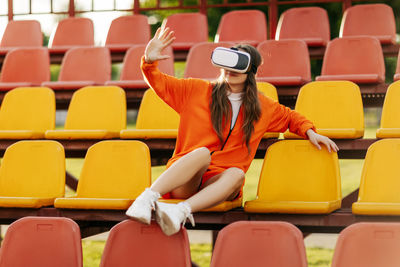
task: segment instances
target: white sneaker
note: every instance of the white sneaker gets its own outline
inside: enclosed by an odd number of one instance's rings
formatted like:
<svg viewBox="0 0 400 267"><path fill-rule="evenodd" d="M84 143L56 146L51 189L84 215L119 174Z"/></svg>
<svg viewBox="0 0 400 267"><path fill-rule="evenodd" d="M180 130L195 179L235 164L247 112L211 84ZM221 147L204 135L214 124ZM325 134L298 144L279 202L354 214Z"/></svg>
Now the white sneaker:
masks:
<svg viewBox="0 0 400 267"><path fill-rule="evenodd" d="M178 232L185 223L187 218L191 222L192 226L195 226L193 215L191 213L191 208L187 203L183 202L176 204L169 204L156 201L155 205L156 207L156 220L159 225L164 233L168 236L172 235Z"/></svg>
<svg viewBox="0 0 400 267"><path fill-rule="evenodd" d="M150 188L146 188L144 192L136 198L136 199L128 209L125 214L130 218L149 225L151 221L151 214L155 207L155 202L160 198L160 194L157 192L152 191Z"/></svg>

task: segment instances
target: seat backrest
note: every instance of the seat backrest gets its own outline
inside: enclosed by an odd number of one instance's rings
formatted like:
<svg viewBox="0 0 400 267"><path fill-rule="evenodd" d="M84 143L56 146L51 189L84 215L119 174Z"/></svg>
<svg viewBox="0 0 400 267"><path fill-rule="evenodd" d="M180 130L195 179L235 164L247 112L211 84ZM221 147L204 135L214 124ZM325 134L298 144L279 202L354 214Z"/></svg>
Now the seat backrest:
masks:
<svg viewBox="0 0 400 267"><path fill-rule="evenodd" d="M64 19L59 22L57 26L54 30L50 38L49 43L49 47L62 46L80 46L78 45L87 46L94 46L94 28L92 20L88 18L78 17L70 17Z"/></svg>
<svg viewBox="0 0 400 267"><path fill-rule="evenodd" d="M226 13L222 16L218 26L217 32L215 38L215 42L243 42L254 41L249 43L255 45L267 39L267 24L265 15L262 11L256 10L238 10L236 11L231 11Z"/></svg>
<svg viewBox="0 0 400 267"><path fill-rule="evenodd" d="M400 156L400 152L398 148L400 147L400 139L382 139L372 144L367 151L362 172L359 192L358 201L365 202L375 202L400 203L400 196L397 189L400 187L400 180L398 179L399 167L398 160Z"/></svg>
<svg viewBox="0 0 400 267"><path fill-rule="evenodd" d="M330 41L330 27L328 15L325 9L318 7L301 7L299 8L292 8L287 10L281 14L278 24L275 37L276 40L291 39L300 39L306 41L307 44L312 45L313 43L322 42L324 46Z"/></svg>
<svg viewBox="0 0 400 267"><path fill-rule="evenodd" d="M41 47L43 43L43 37L41 29L41 26L39 22L35 20L21 20L19 21L13 20L9 21L4 32L2 39L0 43L0 47L26 47L28 46Z"/></svg>
<svg viewBox="0 0 400 267"><path fill-rule="evenodd" d="M153 266L176 267L191 267L190 254L190 248L186 229L182 228L178 233L171 236L167 236L162 232L160 227L153 221L150 226L131 220L126 220L112 227L107 240L102 257L100 266L103 267L113 266L117 267L128 266Z"/></svg>
<svg viewBox="0 0 400 267"><path fill-rule="evenodd" d="M316 81L304 85L300 90L297 99L295 109L297 111L313 122L316 128L329 129L357 129L363 131L364 127L364 118L362 98L358 85L349 81Z"/></svg>
<svg viewBox="0 0 400 267"><path fill-rule="evenodd" d="M259 67L257 73L257 77L274 77L297 76L301 77L305 80L311 81L311 71L309 55L307 46L305 42L300 40L282 40L278 41L272 40L261 42L257 48L263 58L263 62Z"/></svg>
<svg viewBox="0 0 400 267"><path fill-rule="evenodd" d="M124 57L122 70L121 71L120 80L143 80L143 75L140 67L141 59L144 54L145 49L146 45L134 45L128 49ZM164 55L168 55L171 57L164 60L160 60L158 63L159 68L162 72L172 76L174 76L174 57L173 52L171 47L167 47L162 53Z"/></svg>
<svg viewBox="0 0 400 267"><path fill-rule="evenodd" d="M50 81L50 60L48 50L45 48L16 48L7 53L3 63L1 72L0 77L0 82L30 82L36 85L39 85L43 82Z"/></svg>
<svg viewBox="0 0 400 267"><path fill-rule="evenodd" d="M232 47L233 43L226 42L222 43L218 43L202 42L204 43L199 43L195 45L190 49L186 60L186 64L184 73L184 77L187 78L191 77L194 78L199 78L212 80L217 79L220 75L220 68L213 66L211 62L211 55L213 51L216 47Z"/></svg>
<svg viewBox="0 0 400 267"><path fill-rule="evenodd" d="M112 131L119 131L126 128L126 99L124 90L116 86L88 86L77 90L73 95L68 110L64 129L80 130L91 130L100 129Z"/></svg>
<svg viewBox="0 0 400 267"><path fill-rule="evenodd" d="M107 81L111 79L111 59L109 50L105 47L75 47L68 50L64 56L62 62L60 71L58 79L60 81L94 81L98 84L103 84Z"/></svg>
<svg viewBox="0 0 400 267"><path fill-rule="evenodd" d="M48 198L63 197L65 189L65 157L63 145L55 141L47 140L45 141L20 141L8 147L4 155L0 169L0 196L5 197L44 197Z"/></svg>
<svg viewBox="0 0 400 267"><path fill-rule="evenodd" d="M342 231L339 235L334 252L332 263L331 267L345 267L349 266L356 267L373 267L377 266L394 267L400 265L400 255L398 252L400 249L400 223L382 223L374 222L366 223L356 223L349 226Z"/></svg>
<svg viewBox="0 0 400 267"><path fill-rule="evenodd" d="M257 82L257 89L266 96L267 96L273 99L274 100L278 101L278 96L277 91L274 85L271 84L266 82Z"/></svg>
<svg viewBox="0 0 400 267"><path fill-rule="evenodd" d="M385 75L385 68L383 54L381 46L379 42L376 38L365 36L359 37L346 37L334 39L328 43L323 60L321 75L332 75L355 74L377 74L384 79Z"/></svg>
<svg viewBox="0 0 400 267"><path fill-rule="evenodd" d="M153 89L148 89L145 93L142 99L139 109L137 117L136 125L136 129L178 129L179 123L180 118L178 113L169 106L157 95Z"/></svg>
<svg viewBox="0 0 400 267"><path fill-rule="evenodd" d="M283 200L290 201L328 201L341 199L341 188L338 157L336 153L329 153L324 146L320 151L307 140L287 140L277 142L269 147L265 156L260 177L257 196L259 200L274 201L279 201ZM290 168L286 167L290 162Z"/></svg>
<svg viewBox="0 0 400 267"><path fill-rule="evenodd" d="M61 217L24 217L10 224L5 236L0 253L0 266L5 267L12 266L16 267L31 266L36 266L49 267L53 266L66 267L80 267L83 265L82 258L82 250L80 230L79 226L72 219Z"/></svg>
<svg viewBox="0 0 400 267"><path fill-rule="evenodd" d="M388 88L386 93L382 110L381 120L380 124L380 128L400 128L400 111L399 107L400 103L400 81L399 81L392 83Z"/></svg>
<svg viewBox="0 0 400 267"><path fill-rule="evenodd" d="M149 187L151 182L151 172L150 153L147 145L139 141L123 140L125 141L115 140L102 141L95 144L89 148L84 161L77 189L77 197L92 198L115 198L134 199L142 193L146 187Z"/></svg>
<svg viewBox="0 0 400 267"><path fill-rule="evenodd" d="M239 221L230 224L222 229L218 234L211 262L211 267L267 266L272 267L291 267L295 266L302 267L307 267L307 262L302 233L294 225L284 222L261 222Z"/></svg>
<svg viewBox="0 0 400 267"><path fill-rule="evenodd" d="M55 126L56 107L55 106L55 94L51 89L44 87L28 87L22 88L16 88L6 93L3 99L0 109L0 130L31 130L40 132L44 132L47 130L53 130Z"/></svg>
<svg viewBox="0 0 400 267"><path fill-rule="evenodd" d="M151 36L150 27L147 16L139 14L134 15L122 16L115 19L112 22L109 29L106 40L106 45L117 44L145 44L149 41Z"/></svg>
<svg viewBox="0 0 400 267"><path fill-rule="evenodd" d="M339 36L341 37L354 36L372 36L378 38L383 43L396 43L396 29L395 18L392 7L386 4L381 3L379 4L367 4L357 5L347 8L344 13L342 18Z"/></svg>

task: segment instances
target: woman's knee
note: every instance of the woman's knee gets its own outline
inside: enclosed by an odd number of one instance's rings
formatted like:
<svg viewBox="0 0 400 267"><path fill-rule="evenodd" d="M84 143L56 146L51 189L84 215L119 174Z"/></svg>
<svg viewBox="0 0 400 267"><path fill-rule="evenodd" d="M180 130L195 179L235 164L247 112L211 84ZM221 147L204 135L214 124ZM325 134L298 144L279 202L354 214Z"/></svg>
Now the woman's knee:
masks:
<svg viewBox="0 0 400 267"><path fill-rule="evenodd" d="M209 165L211 161L211 158L209 149L205 147L201 147L192 151L191 153L196 154L196 158L197 156L199 160L205 164Z"/></svg>
<svg viewBox="0 0 400 267"><path fill-rule="evenodd" d="M245 179L245 174L243 170L239 168L235 167L230 167L232 168L227 169L227 173L228 172L231 179L235 181L235 184L237 184L237 186L242 186L243 183Z"/></svg>

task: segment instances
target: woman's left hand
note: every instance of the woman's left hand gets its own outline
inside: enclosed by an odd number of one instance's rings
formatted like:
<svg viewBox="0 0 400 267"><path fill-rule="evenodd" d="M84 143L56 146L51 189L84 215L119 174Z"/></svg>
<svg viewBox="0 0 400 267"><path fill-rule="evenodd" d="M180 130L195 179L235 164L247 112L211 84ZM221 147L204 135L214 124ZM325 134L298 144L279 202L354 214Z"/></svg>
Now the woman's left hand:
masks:
<svg viewBox="0 0 400 267"><path fill-rule="evenodd" d="M325 136L315 133L314 130L310 129L305 133L308 135L309 141L319 149L321 150L321 148L320 143L324 144L327 148L330 153L332 151L337 152L339 149L335 143L332 140Z"/></svg>

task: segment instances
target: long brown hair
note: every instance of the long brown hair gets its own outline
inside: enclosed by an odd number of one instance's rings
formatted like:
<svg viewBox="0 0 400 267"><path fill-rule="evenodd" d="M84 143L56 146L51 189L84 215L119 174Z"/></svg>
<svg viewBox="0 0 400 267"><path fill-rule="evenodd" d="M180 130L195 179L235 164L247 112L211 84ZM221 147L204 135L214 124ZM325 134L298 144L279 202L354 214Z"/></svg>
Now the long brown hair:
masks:
<svg viewBox="0 0 400 267"><path fill-rule="evenodd" d="M250 66L248 71L242 98L242 102L244 118L244 122L242 128L244 139L243 141L246 145L250 154L249 143L251 136L254 131L254 123L259 120L261 113L261 109L257 93L257 87L255 77L258 67L261 63L261 56L257 50L253 46L245 44L240 44L233 47L242 50L250 54L251 58ZM212 125L220 140L221 144L223 143L223 137L222 133L227 122L227 118L230 118L231 111L231 107L226 93L229 91L229 84L220 77L216 82L213 88L211 101L210 105Z"/></svg>

